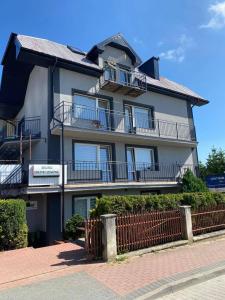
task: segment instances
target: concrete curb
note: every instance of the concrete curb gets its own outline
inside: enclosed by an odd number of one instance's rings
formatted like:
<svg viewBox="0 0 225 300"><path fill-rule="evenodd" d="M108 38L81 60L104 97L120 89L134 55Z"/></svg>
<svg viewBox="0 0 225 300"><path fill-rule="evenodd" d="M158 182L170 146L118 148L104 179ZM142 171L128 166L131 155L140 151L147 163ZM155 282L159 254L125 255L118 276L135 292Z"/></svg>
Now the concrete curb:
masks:
<svg viewBox="0 0 225 300"><path fill-rule="evenodd" d="M210 233L202 234L198 236L194 236L193 239L194 242L200 241L206 239L217 237L225 235L225 230L221 230L219 231L212 232Z"/></svg>
<svg viewBox="0 0 225 300"><path fill-rule="evenodd" d="M207 271L203 271L193 275L185 277L186 278L179 279L172 282L163 284L162 286L140 296L135 298L137 300L150 300L159 299L164 296L169 295L185 288L207 281L211 279L225 274L225 263L223 262L224 265L222 267L218 267Z"/></svg>
<svg viewBox="0 0 225 300"><path fill-rule="evenodd" d="M138 250L117 255L117 259L118 258L122 256L126 256L128 258L135 256L140 256L149 253L151 253L167 249L171 249L176 247L183 246L189 244L188 240L180 240L178 241L172 242L164 244L151 247Z"/></svg>

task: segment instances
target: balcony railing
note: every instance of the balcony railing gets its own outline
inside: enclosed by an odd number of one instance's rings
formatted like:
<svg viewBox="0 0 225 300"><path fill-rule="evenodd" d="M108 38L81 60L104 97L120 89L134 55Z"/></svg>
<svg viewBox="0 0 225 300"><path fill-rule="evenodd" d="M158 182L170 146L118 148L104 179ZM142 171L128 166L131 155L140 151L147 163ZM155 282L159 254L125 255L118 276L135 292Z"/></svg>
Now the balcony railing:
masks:
<svg viewBox="0 0 225 300"><path fill-rule="evenodd" d="M21 137L24 138L22 139L31 137L32 139L35 138L39 138L41 135L40 124L40 120L39 116L34 118L26 118L19 121L17 120L12 122L10 121L1 121L0 124L0 142L16 140L20 139Z"/></svg>
<svg viewBox="0 0 225 300"><path fill-rule="evenodd" d="M165 182L180 182L186 170L190 169L196 174L197 169L194 165L178 164L141 163L133 163L112 161L98 162L87 162L83 161L79 162L70 161L64 163L67 167L67 185L86 184L128 183ZM29 163L23 164L18 163L9 164L0 162L0 190L21 186L29 183L28 177L28 167ZM42 160L40 161L32 161L31 164L48 164L48 162Z"/></svg>
<svg viewBox="0 0 225 300"><path fill-rule="evenodd" d="M136 97L142 94L147 91L146 77L144 74L139 72L122 69L117 66L105 66L103 75L100 80L100 87L105 90L112 91L110 92L115 92L115 91L121 94L128 95L134 97Z"/></svg>
<svg viewBox="0 0 225 300"><path fill-rule="evenodd" d="M54 117L64 122L64 125L73 127L79 129L83 129L127 134L128 135L137 135L153 137L172 139L186 141L196 141L195 128L188 124L180 123L157 119L151 119L149 115L146 119L146 115L141 113L135 116L102 108L92 109L86 106L76 105L67 102L63 102L55 108ZM57 122L53 121L53 128L57 126Z"/></svg>
<svg viewBox="0 0 225 300"><path fill-rule="evenodd" d="M95 183L126 182L137 182L170 181L179 181L182 177L187 169L191 169L195 173L195 169L193 165L188 165L170 164L172 165L153 163L138 163L116 162L112 161L104 162L96 163L98 162L83 162L69 162L67 165L68 174L67 175L68 184L85 183Z"/></svg>

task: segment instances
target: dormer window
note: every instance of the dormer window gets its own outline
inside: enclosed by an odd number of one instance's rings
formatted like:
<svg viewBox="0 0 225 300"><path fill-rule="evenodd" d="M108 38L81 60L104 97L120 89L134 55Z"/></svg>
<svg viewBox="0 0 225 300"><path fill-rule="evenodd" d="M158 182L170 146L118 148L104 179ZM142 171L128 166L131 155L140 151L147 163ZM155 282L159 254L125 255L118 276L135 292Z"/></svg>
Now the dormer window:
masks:
<svg viewBox="0 0 225 300"><path fill-rule="evenodd" d="M111 81L116 82L116 67L113 65L109 63L106 63L105 68L104 76L105 80L109 80Z"/></svg>
<svg viewBox="0 0 225 300"><path fill-rule="evenodd" d="M131 81L131 73L127 70L120 68L119 69L119 82L122 84L126 85L130 85Z"/></svg>

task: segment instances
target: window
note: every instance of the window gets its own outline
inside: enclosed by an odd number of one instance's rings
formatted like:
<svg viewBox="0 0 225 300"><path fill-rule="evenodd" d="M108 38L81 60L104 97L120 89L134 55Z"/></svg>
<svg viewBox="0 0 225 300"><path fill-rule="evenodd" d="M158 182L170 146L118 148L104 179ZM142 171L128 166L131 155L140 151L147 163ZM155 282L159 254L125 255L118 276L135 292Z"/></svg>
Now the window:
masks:
<svg viewBox="0 0 225 300"><path fill-rule="evenodd" d="M153 112L152 108L148 108L135 106L131 105L125 105L125 128L126 132L136 132L137 129L152 129L153 127L153 120L152 115L153 117Z"/></svg>
<svg viewBox="0 0 225 300"><path fill-rule="evenodd" d="M95 178L93 172L98 171L100 171L102 181L106 182L111 181L112 177L111 164L110 162L111 158L111 151L110 146L106 145L102 145L86 144L75 143L74 146L74 159L75 165L74 169L78 171L83 171L85 170L89 172L87 172L87 178L84 179L90 179L88 176L91 177Z"/></svg>
<svg viewBox="0 0 225 300"><path fill-rule="evenodd" d="M128 178L130 179L134 179L134 176L136 171L147 170L155 170L155 165L154 150L151 148L144 148L128 147L127 149L127 153L128 173Z"/></svg>
<svg viewBox="0 0 225 300"><path fill-rule="evenodd" d="M145 129L151 128L150 123L150 118L149 109L145 108L135 107L133 108L134 116L134 126L137 128L147 128Z"/></svg>
<svg viewBox="0 0 225 300"><path fill-rule="evenodd" d="M116 68L112 66L106 65L104 73L104 76L105 80L114 81L115 83L116 79Z"/></svg>
<svg viewBox="0 0 225 300"><path fill-rule="evenodd" d="M82 217L86 219L89 218L90 214L90 210L95 208L96 202L96 196L87 196L85 197L74 197L73 200L73 209L72 214L78 214L82 216Z"/></svg>
<svg viewBox="0 0 225 300"><path fill-rule="evenodd" d="M119 69L119 83L126 84L124 85L129 85L131 80L129 79L131 79L130 72L126 70L122 69Z"/></svg>
<svg viewBox="0 0 225 300"><path fill-rule="evenodd" d="M109 127L110 119L109 121L110 116L109 111L109 103L107 100L95 98L94 97L84 96L76 94L73 98L73 109L74 115L73 113L74 118L82 120L88 120L97 121L99 122L94 124L99 128L108 129Z"/></svg>
<svg viewBox="0 0 225 300"><path fill-rule="evenodd" d="M74 117L79 119L96 120L97 117L96 112L97 114L96 105L96 100L97 99L84 96L76 95L75 94L73 104L74 113Z"/></svg>

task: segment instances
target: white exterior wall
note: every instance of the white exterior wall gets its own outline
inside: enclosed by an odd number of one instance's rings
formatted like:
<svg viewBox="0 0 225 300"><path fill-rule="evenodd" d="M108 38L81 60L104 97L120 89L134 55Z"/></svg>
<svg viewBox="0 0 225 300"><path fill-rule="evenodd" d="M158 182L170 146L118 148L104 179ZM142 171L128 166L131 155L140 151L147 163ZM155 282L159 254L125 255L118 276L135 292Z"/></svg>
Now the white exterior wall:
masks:
<svg viewBox="0 0 225 300"><path fill-rule="evenodd" d="M60 101L65 101L72 104L72 89L76 89L92 93L97 93L112 97L113 99L114 111L123 112L123 101L128 101L153 106L155 111L155 118L158 119L189 124L187 108L187 102L183 100L151 92L147 92L140 96L135 98L113 93L99 89L98 79L90 76L81 74L63 69L60 69L60 94L55 101L56 105ZM193 160L192 149L187 147L167 146L157 145L157 143L143 141L143 145L156 146L158 149L159 163L167 163L169 164L179 162L179 163L192 164L196 162L196 159ZM76 138L76 133L72 133L71 137L65 137L65 160L73 160L72 145L72 140ZM125 144L121 143L116 143L116 161L125 161ZM91 140L97 141L93 132ZM130 64L129 60L126 64ZM115 49L117 53L117 49Z"/></svg>
<svg viewBox="0 0 225 300"><path fill-rule="evenodd" d="M47 159L47 145L48 121L48 69L46 68L35 66L30 75L23 107L17 115L16 118L18 120L22 119L23 117L27 118L34 117L40 117L41 141L32 145L32 159Z"/></svg>

